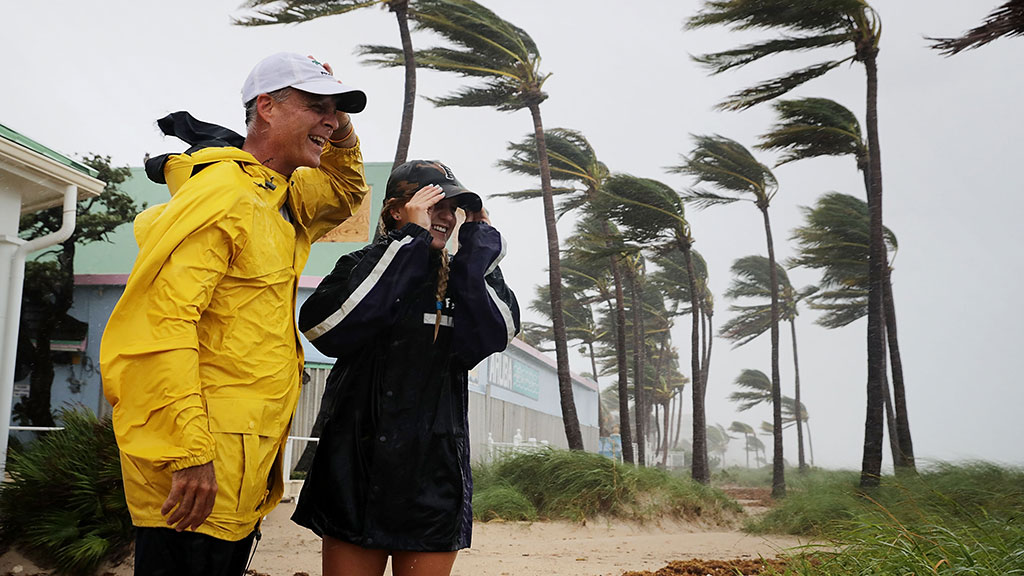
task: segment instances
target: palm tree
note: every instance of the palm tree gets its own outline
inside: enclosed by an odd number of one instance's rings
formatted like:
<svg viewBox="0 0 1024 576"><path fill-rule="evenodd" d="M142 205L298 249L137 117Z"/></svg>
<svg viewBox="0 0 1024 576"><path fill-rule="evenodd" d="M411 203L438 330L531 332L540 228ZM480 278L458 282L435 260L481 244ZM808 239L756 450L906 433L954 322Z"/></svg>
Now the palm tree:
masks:
<svg viewBox="0 0 1024 576"><path fill-rule="evenodd" d="M702 296L692 256L693 239L682 199L672 188L658 181L619 173L609 178L601 192L609 201L600 206L608 218L620 225L631 242L661 250L676 249L683 255L689 288L691 317L691 371L693 414L693 453L691 474L694 480L706 484L711 482L707 454L705 408L706 383L701 366L700 315Z"/></svg>
<svg viewBox="0 0 1024 576"><path fill-rule="evenodd" d="M781 422L781 389L779 365L779 297L777 271L773 239L768 209L778 187L776 179L768 167L756 160L747 149L737 142L721 136L709 136L695 136L696 145L690 155L681 165L670 168L671 171L692 176L698 184L709 184L725 195L698 187L688 190L685 199L700 208L745 200L753 202L762 215L769 259L769 282L771 297L771 321L770 325L772 385L774 421L777 431L774 441L773 479L772 493L775 498L785 497L785 487Z"/></svg>
<svg viewBox="0 0 1024 576"><path fill-rule="evenodd" d="M931 47L942 52L945 56L951 56L965 50L977 48L1002 37L1010 37L1024 35L1024 0L1010 0L992 11L986 18L982 25L970 30L962 36L957 38L929 38L934 41Z"/></svg>
<svg viewBox="0 0 1024 576"><path fill-rule="evenodd" d="M476 85L466 86L449 95L430 99L436 106L491 107L504 111L529 110L532 117L538 157L547 241L549 281L561 410L568 445L571 450L583 450L584 446L572 390L562 299L562 276L549 162L540 108L547 95L541 88L549 75L540 72L540 53L532 38L523 30L504 20L490 10L470 0L417 0L415 27L428 30L447 40L451 46L416 51L415 57L418 67L453 73L481 81ZM404 55L394 50L380 53L376 63L386 66L404 65Z"/></svg>
<svg viewBox="0 0 1024 576"><path fill-rule="evenodd" d="M387 7L396 17L399 29L402 48L400 52L405 72L404 100L401 124L393 168L407 161L411 139L416 91L416 64L409 27L410 9L410 0L248 0L244 6L253 9L254 15L233 20L235 25L256 26L304 22L323 17L342 14L373 6ZM395 51L386 46L360 46L360 54L375 55Z"/></svg>
<svg viewBox="0 0 1024 576"><path fill-rule="evenodd" d="M868 271L867 267L868 237L868 207L864 201L846 194L831 193L821 196L813 208L802 207L806 224L795 229L792 237L797 243L797 255L789 260L790 265L822 270L822 291L811 298L811 307L826 312L816 322L830 329L845 326L867 315ZM887 382L883 381L883 402L894 464L898 471L913 470L912 447L909 441L909 427L906 423L905 406L902 387L897 385L897 377L902 382L902 374L897 365L899 356L890 350L893 366L894 394L901 409L894 410ZM895 250L897 246L896 237L886 228L887 249ZM889 333L889 344L895 345L895 331ZM888 327L890 320L888 313L885 319Z"/></svg>
<svg viewBox="0 0 1024 576"><path fill-rule="evenodd" d="M721 335L734 343L735 348L750 342L769 329L771 321L771 307L764 304L764 299L770 302L769 267L768 259L761 256L748 256L736 260L732 266L733 280L725 294L728 299L754 299L759 301L752 305L731 305L730 310L738 314L722 326ZM799 303L816 292L818 287L809 286L798 292L792 286L784 269L777 265L778 290L780 295L780 320L790 323L794 365L795 399L799 404L801 396L800 377L795 323ZM797 423L798 462L800 471L807 468L804 453L803 423L798 418Z"/></svg>
<svg viewBox="0 0 1024 576"><path fill-rule="evenodd" d="M563 295L567 339L579 341L583 349L582 355L589 357L591 361L592 373L596 382L598 374L594 352L594 344L604 337L604 333L596 324L590 304L589 299L578 290L568 289ZM530 305L531 309L550 321L551 317L550 298L547 286L535 286L536 294ZM548 324L539 325L531 323L529 331L534 339L540 342L553 342L553 332Z"/></svg>
<svg viewBox="0 0 1024 576"><path fill-rule="evenodd" d="M780 119L769 132L761 137L759 148L784 152L777 165L820 156L853 156L864 178L865 192L870 189L870 157L867 145L861 135L860 125L852 112L832 100L821 98L804 98L793 100L783 100L773 103ZM902 363L898 340L895 307L888 255L888 251L884 251L883 308L883 327L888 345L889 357L896 408L896 425L889 439L897 438L898 450L896 465L898 470L913 470L915 466L906 402ZM870 225L867 210L863 220L865 228ZM888 384L884 383L883 398L888 398ZM865 263L869 260L867 244L863 253ZM865 281L869 271L864 267Z"/></svg>
<svg viewBox="0 0 1024 576"><path fill-rule="evenodd" d="M717 453L720 457L719 462L719 468L725 468L725 460L729 442L732 438L721 424L714 424L716 425L707 427L708 447L709 452Z"/></svg>
<svg viewBox="0 0 1024 576"><path fill-rule="evenodd" d="M870 214L867 352L868 369L865 432L860 485L866 487L880 483L883 427L882 410L883 403L882 384L885 376L883 320L885 257L882 202L882 175L877 106L878 94L877 58L881 33L881 21L876 11L864 0L817 0L811 4L795 3L790 0L704 0L702 10L687 22L690 28L723 25L739 29L758 29L781 32L783 36L721 52L698 56L694 59L709 68L713 75L746 65L771 55L845 46L853 49L851 54L844 58L827 61L794 71L732 95L719 106L725 109L740 110L774 99L846 62L856 61L864 64L866 75L866 124L868 137L869 171L868 201Z"/></svg>
<svg viewBox="0 0 1024 576"><path fill-rule="evenodd" d="M691 286L686 257L682 252L673 248L669 250L657 250L652 253L653 263L659 268L650 275L650 283L672 306L671 316L691 314L692 300L690 286ZM699 313L701 317L701 382L707 382L709 370L711 349L713 340L711 333L713 310L713 297L707 287L707 266L705 261L697 250L689 250L696 279L693 285L697 288L699 299ZM682 426L682 410L677 411L677 421L673 445L678 444Z"/></svg>
<svg viewBox="0 0 1024 576"><path fill-rule="evenodd" d="M771 382L767 375L758 370L750 369L744 369L734 382L740 390L730 394L729 400L738 404L738 411L745 411L764 403L772 402L771 387ZM782 428L788 427L795 423L807 424L809 418L806 406L802 403L797 402L794 398L783 396L781 400L783 417L782 422ZM765 421L761 426L761 429L774 437L779 427ZM811 461L813 466L813 447L811 447ZM809 427L808 429L808 439L810 440Z"/></svg>
<svg viewBox="0 0 1024 576"><path fill-rule="evenodd" d="M545 147L547 151L551 181L561 186L552 186L552 195L562 199L557 211L559 215L578 208L584 208L593 204L609 174L607 167L599 160L595 151L582 133L570 129L554 128L544 132ZM620 414L628 415L628 378L624 327L626 323L620 261L622 257L621 243L617 233L605 218L588 216L584 218L588 224L579 228L576 236L582 240L581 251L589 254L603 264L607 263L613 281L615 310L613 324L617 353L620 406ZM498 166L509 172L530 176L541 177L541 171L536 134L532 134L508 145L511 156L498 162ZM620 427L623 444L623 458L625 462L634 463L631 432L628 423ZM543 197L543 191L533 189L494 195L517 201ZM563 266L565 274L572 273Z"/></svg>
<svg viewBox="0 0 1024 576"><path fill-rule="evenodd" d="M742 434L745 438L746 467L750 468L749 457L752 446L751 439L755 434L754 428L745 423L737 421L733 421L727 431ZM755 461L756 459L756 451L755 453Z"/></svg>

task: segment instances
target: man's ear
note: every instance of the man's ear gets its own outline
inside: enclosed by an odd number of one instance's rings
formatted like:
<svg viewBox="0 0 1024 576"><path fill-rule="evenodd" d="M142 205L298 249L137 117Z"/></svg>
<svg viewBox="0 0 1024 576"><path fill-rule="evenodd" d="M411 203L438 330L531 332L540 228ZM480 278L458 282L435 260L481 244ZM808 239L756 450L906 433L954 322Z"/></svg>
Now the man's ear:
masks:
<svg viewBox="0 0 1024 576"><path fill-rule="evenodd" d="M261 94L257 96L256 107L257 116L261 118L265 122L269 123L275 107L277 103L269 94Z"/></svg>

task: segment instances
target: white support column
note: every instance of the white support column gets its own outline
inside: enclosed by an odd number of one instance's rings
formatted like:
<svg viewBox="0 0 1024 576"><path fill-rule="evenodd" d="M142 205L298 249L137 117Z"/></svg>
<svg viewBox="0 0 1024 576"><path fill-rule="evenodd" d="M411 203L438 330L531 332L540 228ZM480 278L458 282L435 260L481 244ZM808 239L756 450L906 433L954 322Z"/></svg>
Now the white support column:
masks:
<svg viewBox="0 0 1024 576"><path fill-rule="evenodd" d="M23 243L15 248L12 256L0 265L8 267L9 272L7 288L6 312L1 326L3 337L0 352L0 480L4 477L5 472L13 395L13 389L18 335L26 258L29 253L60 243L70 237L75 228L78 191L78 186L69 185L64 189L63 218L61 228L56 232Z"/></svg>

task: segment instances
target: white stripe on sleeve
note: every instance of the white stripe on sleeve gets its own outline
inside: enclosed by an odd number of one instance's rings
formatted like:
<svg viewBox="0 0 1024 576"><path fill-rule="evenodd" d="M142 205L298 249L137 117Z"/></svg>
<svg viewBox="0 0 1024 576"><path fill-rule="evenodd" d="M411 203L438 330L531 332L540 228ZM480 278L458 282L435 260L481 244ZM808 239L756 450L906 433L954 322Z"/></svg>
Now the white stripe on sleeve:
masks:
<svg viewBox="0 0 1024 576"><path fill-rule="evenodd" d="M304 332L306 338L312 341L326 333L342 322L361 302L366 296L377 284L399 251L414 240L414 236L408 236L390 244L381 259L367 277L342 304L340 308L314 327Z"/></svg>

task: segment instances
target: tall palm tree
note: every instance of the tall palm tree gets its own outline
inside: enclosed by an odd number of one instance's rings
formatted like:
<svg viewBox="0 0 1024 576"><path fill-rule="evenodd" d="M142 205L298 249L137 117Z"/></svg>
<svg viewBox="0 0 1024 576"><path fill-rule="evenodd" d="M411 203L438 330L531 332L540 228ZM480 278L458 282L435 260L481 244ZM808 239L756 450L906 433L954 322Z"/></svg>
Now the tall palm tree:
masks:
<svg viewBox="0 0 1024 576"><path fill-rule="evenodd" d="M691 474L694 480L706 484L711 481L707 455L705 407L706 382L703 377L700 335L701 320L700 315L702 296L692 256L693 239L681 196L670 187L658 181L624 174L617 174L608 179L601 193L609 200L601 206L608 218L619 225L630 240L638 244L662 250L675 249L683 256L689 288L691 311L691 371L693 414L693 452Z"/></svg>
<svg viewBox="0 0 1024 576"><path fill-rule="evenodd" d="M830 329L845 326L867 315L868 271L868 207L863 200L845 194L829 193L819 198L814 207L802 207L806 224L793 230L793 238L796 242L797 254L788 262L792 265L821 270L823 291L811 297L811 307L825 312L816 322ZM896 380L903 374L897 369L898 355L890 352L893 363L894 395L900 408L894 411L887 381L883 381L883 402L894 464L897 471L913 470L912 445L909 441L909 426L906 422L905 405L901 386L896 385ZM887 248L894 251L897 245L894 234L886 228ZM889 343L895 345L895 330L889 336ZM890 323L889 315L885 315L886 326Z"/></svg>
<svg viewBox="0 0 1024 576"><path fill-rule="evenodd" d="M694 136L696 145L690 155L679 165L669 170L694 177L699 186L686 191L685 200L700 208L745 200L753 203L762 214L769 262L769 283L771 295L771 321L770 325L773 408L773 416L777 431L774 440L774 451L772 493L775 498L785 497L785 488L781 414L781 389L779 363L779 297L777 271L774 245L769 214L770 203L778 189L777 181L769 168L756 160L748 150L736 141L716 135L710 136ZM722 193L698 187L702 184L709 185Z"/></svg>
<svg viewBox="0 0 1024 576"><path fill-rule="evenodd" d="M722 326L721 335L734 343L733 347L739 347L755 339L771 327L771 308L764 301L770 302L771 292L769 284L770 279L768 259L762 256L746 256L735 261L732 266L733 279L725 294L727 298L734 300L742 299L758 301L754 304L729 306L736 315ZM816 292L818 287L810 286L798 291L793 288L784 269L776 264L780 305L780 320L790 323L794 368L795 400L800 403L801 393L800 376L795 322L800 302ZM807 468L804 453L803 423L797 419L798 462L800 471Z"/></svg>
<svg viewBox="0 0 1024 576"><path fill-rule="evenodd" d="M492 11L471 0L416 0L416 29L427 29L445 39L451 46L415 51L417 66L455 74L477 80L477 84L465 86L450 95L430 99L436 106L491 107L503 111L529 110L532 117L537 149L547 242L549 281L561 411L568 445L571 450L583 450L584 446L572 390L562 299L562 277L558 236L549 162L540 105L548 96L541 88L549 75L540 72L540 53L532 38L522 29L504 20ZM397 51L379 54L378 65L399 66L404 64L404 56Z"/></svg>
<svg viewBox="0 0 1024 576"><path fill-rule="evenodd" d="M596 152L581 132L555 127L544 132L551 182L560 184L552 187L552 195L562 199L557 211L558 215L593 204L609 175L608 168L598 158ZM628 415L628 377L624 327L626 322L621 267L622 251L616 248L622 244L615 229L603 217L586 217L587 224L577 235L587 247L582 249L607 263L612 277L615 307L613 326L617 351L620 415ZM536 134L531 134L517 142L512 142L507 146L512 156L497 163L505 171L523 175L541 177L541 169ZM632 438L628 423L620 427L623 444L623 460L633 464ZM543 197L542 190L531 189L495 195L517 201Z"/></svg>
<svg viewBox="0 0 1024 576"><path fill-rule="evenodd" d="M650 283L671 305L671 316L692 314L691 284L685 255L681 251L674 249L668 250L656 250L652 252L653 263L659 268L650 275ZM707 287L707 264L698 251L691 249L689 252L696 278L693 284L697 289L701 319L700 351L701 357L701 382L707 382L713 338L711 332L713 312L713 297ZM682 426L682 410L678 410L673 445L678 444Z"/></svg>
<svg viewBox="0 0 1024 576"><path fill-rule="evenodd" d="M416 64L409 26L410 12L410 0L248 0L243 6L253 9L254 15L233 20L235 25L256 26L305 22L324 17L342 14L373 6L384 6L394 13L398 24L402 47L400 51L405 73L404 98L401 125L393 166L396 167L407 160L411 139L416 91ZM363 55L377 55L395 50L385 46L361 46L359 50Z"/></svg>
<svg viewBox="0 0 1024 576"><path fill-rule="evenodd" d="M777 165L820 156L853 156L863 176L866 194L870 188L870 156L867 144L862 137L859 123L853 113L838 103L825 98L805 98L793 100L781 100L773 103L780 120L761 138L759 148L784 152ZM902 362L898 340L896 314L887 249L883 254L885 265L883 283L883 326L889 353L889 361L896 407L896 425L890 438L897 438L898 452L896 459L897 470L913 470L915 466L906 399ZM888 398L888 384L884 383L883 398ZM870 226L868 215L865 211L864 226ZM868 245L862 254L868 262ZM887 412L892 410L887 403Z"/></svg>
<svg viewBox="0 0 1024 576"><path fill-rule="evenodd" d="M716 74L752 63L772 55L820 49L850 48L853 52L844 58L822 62L767 81L732 95L719 106L724 109L741 110L774 99L846 62L861 62L866 71L866 124L868 137L869 169L868 203L870 212L868 321L867 334L867 395L864 442L860 485L866 487L879 485L881 471L883 424L882 414L883 398L882 385L885 375L883 317L885 254L883 231L882 176L877 106L878 98L877 59L881 34L881 18L866 0L816 0L812 3L795 3L790 0L704 0L702 9L687 22L690 28L723 25L739 29L756 29L779 32L781 36L730 50L698 56L694 59Z"/></svg>
<svg viewBox="0 0 1024 576"><path fill-rule="evenodd" d="M931 47L942 52L945 56L951 56L965 50L978 48L1002 37L1024 36L1024 0L1009 0L992 11L985 19L981 25L970 30L961 37L953 38L929 38L934 41Z"/></svg>

